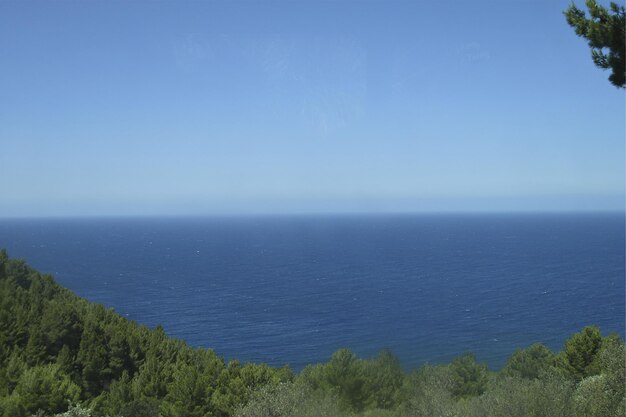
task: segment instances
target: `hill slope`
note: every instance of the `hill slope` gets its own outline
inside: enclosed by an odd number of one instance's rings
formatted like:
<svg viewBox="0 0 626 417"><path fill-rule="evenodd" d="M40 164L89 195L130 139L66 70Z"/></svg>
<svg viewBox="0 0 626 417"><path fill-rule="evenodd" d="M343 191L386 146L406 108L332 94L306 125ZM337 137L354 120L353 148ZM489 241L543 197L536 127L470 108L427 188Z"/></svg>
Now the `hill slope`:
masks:
<svg viewBox="0 0 626 417"><path fill-rule="evenodd" d="M21 260L10 259L3 249L0 253L0 416L17 417L63 413L67 416L123 416L127 417L158 416L220 417L341 416L354 415L373 416L598 416L607 417L624 415L624 343L617 335L602 337L597 327L587 327L567 341L563 351L555 354L540 344L513 353L504 369L493 374L471 354L465 354L447 365L425 366L407 375L391 352L382 352L371 360L360 359L347 349L338 350L327 363L308 366L297 376L288 367L273 368L263 364L241 364L236 361L227 363L210 349L193 349L182 341L167 337L161 327L152 330L124 318L101 305L88 302L55 283L51 276L39 273Z"/></svg>

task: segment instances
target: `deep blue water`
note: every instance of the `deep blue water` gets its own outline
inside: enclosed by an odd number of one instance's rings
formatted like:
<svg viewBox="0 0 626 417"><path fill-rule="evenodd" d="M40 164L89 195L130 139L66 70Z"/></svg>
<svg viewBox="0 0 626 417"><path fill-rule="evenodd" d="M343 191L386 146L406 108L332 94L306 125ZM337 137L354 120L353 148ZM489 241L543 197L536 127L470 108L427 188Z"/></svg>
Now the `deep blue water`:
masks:
<svg viewBox="0 0 626 417"><path fill-rule="evenodd" d="M34 267L53 274L58 282L84 297L103 304L136 321L152 327L160 323L170 336L184 339L193 346L211 347L224 357L279 365L288 363L297 370L309 363L324 361L338 348L348 347L363 357L371 356L383 348L390 348L408 369L426 362L443 362L470 350L493 368L500 368L513 350L539 341L560 350L565 339L586 325L598 324L604 333L617 332L624 336L625 298L624 271L624 214L559 214L489 215L350 216L217 218L0 220L0 247L5 247L13 257L25 258Z"/></svg>

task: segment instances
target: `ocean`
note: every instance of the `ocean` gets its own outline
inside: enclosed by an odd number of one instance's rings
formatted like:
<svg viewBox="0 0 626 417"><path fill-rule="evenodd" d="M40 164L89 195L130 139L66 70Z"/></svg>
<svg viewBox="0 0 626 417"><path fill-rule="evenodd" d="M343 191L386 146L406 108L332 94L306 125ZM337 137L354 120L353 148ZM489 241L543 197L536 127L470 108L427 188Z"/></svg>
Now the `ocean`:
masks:
<svg viewBox="0 0 626 417"><path fill-rule="evenodd" d="M23 258L33 267L53 275L58 282L91 301L101 303L128 318L151 327L162 324L167 334L197 347L208 347L227 358L289 366L297 370L308 364L325 361L339 348L348 347L361 357L371 357L384 348L393 351L407 370L425 363L443 363L469 350L493 369L500 369L513 351L539 341L558 351L566 339L586 325L599 325L604 335L614 331L624 337L625 304L624 213L572 214L472 214L275 216L174 218L0 219L0 244L12 257Z"/></svg>

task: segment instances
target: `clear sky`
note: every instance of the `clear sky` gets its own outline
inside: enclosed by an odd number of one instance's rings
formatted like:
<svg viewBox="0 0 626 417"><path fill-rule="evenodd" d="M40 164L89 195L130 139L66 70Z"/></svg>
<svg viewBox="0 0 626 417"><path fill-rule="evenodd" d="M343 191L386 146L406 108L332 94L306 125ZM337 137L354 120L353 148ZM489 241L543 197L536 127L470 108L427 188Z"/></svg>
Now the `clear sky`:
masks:
<svg viewBox="0 0 626 417"><path fill-rule="evenodd" d="M336 1L234 2L0 2L0 217L27 216L124 215L251 213L563 210L622 210L624 206L624 93L607 82L608 73L594 67L585 41L574 34L561 13L571 1Z"/></svg>

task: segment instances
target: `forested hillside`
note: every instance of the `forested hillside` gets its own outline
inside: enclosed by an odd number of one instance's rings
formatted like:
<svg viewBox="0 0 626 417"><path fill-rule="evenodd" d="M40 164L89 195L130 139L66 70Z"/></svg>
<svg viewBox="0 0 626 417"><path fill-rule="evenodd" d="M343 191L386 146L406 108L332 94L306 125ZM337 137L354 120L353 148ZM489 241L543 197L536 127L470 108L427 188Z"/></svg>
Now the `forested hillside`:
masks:
<svg viewBox="0 0 626 417"><path fill-rule="evenodd" d="M227 363L210 349L195 349L178 340L168 338L161 327L152 330L121 317L112 310L82 299L55 283L52 277L37 272L21 260L9 259L5 251L0 251L0 415L8 417L65 415L125 417L160 416L262 417L301 416L495 416L608 417L625 415L624 382L625 343L616 335L602 336L597 327L587 327L566 341L563 351L555 353L540 344L513 353L503 370L492 373L468 352L447 365L425 366L406 374L392 353L386 351L371 359L360 359L347 349L338 350L327 363L308 366L296 376L288 367L273 368L263 364L241 364L236 361Z"/></svg>

